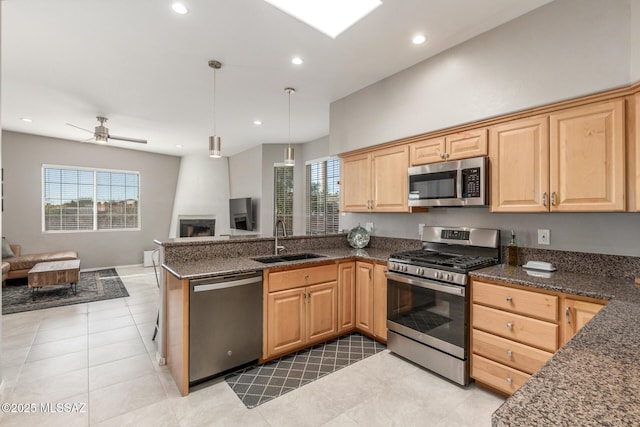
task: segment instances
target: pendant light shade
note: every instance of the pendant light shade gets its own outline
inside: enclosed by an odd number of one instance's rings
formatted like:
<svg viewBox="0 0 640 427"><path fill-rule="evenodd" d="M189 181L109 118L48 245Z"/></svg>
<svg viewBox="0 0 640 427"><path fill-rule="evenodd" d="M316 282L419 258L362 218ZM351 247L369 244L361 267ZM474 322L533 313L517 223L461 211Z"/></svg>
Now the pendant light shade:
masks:
<svg viewBox="0 0 640 427"><path fill-rule="evenodd" d="M209 137L209 156L213 158L220 158L221 156L221 138L218 136L214 135Z"/></svg>
<svg viewBox="0 0 640 427"><path fill-rule="evenodd" d="M288 145L285 151L284 166L295 166L295 161L294 148L291 147L291 94L295 92L295 88L288 87L284 89L288 94Z"/></svg>
<svg viewBox="0 0 640 427"><path fill-rule="evenodd" d="M210 68L213 68L214 72L214 79L213 90L214 94L213 107L214 105L213 111L214 115L213 119L214 129L214 135L209 137L209 156L212 158L221 158L221 138L216 133L216 70L221 68L222 66L221 62L214 60L210 60L208 64Z"/></svg>

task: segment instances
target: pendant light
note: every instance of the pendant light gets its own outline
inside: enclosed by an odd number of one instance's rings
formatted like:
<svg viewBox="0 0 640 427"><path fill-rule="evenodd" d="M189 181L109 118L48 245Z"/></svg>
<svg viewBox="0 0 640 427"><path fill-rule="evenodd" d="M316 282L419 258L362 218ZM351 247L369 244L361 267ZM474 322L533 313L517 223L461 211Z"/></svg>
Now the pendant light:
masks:
<svg viewBox="0 0 640 427"><path fill-rule="evenodd" d="M209 156L212 158L221 158L221 138L216 133L216 70L221 68L222 66L221 62L214 60L210 60L208 63L209 67L213 68L214 72L214 83L213 87L214 97L213 107L214 118L213 122L214 126L214 135L209 137Z"/></svg>
<svg viewBox="0 0 640 427"><path fill-rule="evenodd" d="M291 147L291 94L295 92L295 88L288 87L284 89L288 94L288 118L289 122L288 127L288 146L285 150L285 154L284 165L287 166L294 166L295 164L294 148Z"/></svg>

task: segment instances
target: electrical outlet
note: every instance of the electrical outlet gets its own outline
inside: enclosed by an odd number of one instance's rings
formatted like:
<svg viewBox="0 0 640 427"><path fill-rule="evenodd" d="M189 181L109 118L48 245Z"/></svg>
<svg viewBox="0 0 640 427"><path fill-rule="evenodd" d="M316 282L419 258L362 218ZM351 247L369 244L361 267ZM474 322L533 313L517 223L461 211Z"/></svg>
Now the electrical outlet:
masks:
<svg viewBox="0 0 640 427"><path fill-rule="evenodd" d="M419 235L422 236L424 227L425 227L425 224L419 224Z"/></svg>
<svg viewBox="0 0 640 427"><path fill-rule="evenodd" d="M549 245L550 243L550 230L546 229L539 229L537 230L538 234L538 244L545 245Z"/></svg>
<svg viewBox="0 0 640 427"><path fill-rule="evenodd" d="M372 233L374 228L374 223L372 222L367 222L365 225L365 229L370 233Z"/></svg>

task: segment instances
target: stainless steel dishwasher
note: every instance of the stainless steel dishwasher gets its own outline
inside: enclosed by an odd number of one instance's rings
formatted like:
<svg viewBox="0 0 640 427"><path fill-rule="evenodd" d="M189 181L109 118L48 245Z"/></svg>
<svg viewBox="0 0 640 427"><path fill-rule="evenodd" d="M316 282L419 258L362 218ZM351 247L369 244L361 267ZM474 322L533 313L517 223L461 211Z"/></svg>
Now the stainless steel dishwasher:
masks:
<svg viewBox="0 0 640 427"><path fill-rule="evenodd" d="M262 347L262 273L254 271L248 273L194 280L190 280L189 345L189 383L193 385L245 364L255 361L260 358Z"/></svg>

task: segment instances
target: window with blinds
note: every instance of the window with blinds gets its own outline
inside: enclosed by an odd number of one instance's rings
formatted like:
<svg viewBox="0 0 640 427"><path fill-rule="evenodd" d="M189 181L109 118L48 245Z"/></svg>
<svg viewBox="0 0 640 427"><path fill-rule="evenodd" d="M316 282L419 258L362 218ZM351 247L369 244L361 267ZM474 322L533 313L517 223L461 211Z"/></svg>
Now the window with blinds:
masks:
<svg viewBox="0 0 640 427"><path fill-rule="evenodd" d="M82 169L53 166L43 166L43 231L83 231L133 229L139 229L139 172Z"/></svg>
<svg viewBox="0 0 640 427"><path fill-rule="evenodd" d="M276 165L274 168L274 236L276 232L282 235L282 231L281 227L276 227L277 220L283 220L286 227L287 235L292 235L293 227L293 176L294 168L290 166L284 166Z"/></svg>
<svg viewBox="0 0 640 427"><path fill-rule="evenodd" d="M336 158L307 164L306 169L306 186L307 190L306 211L306 234L334 234L339 232L339 208L340 194L339 190L340 170L340 159Z"/></svg>

